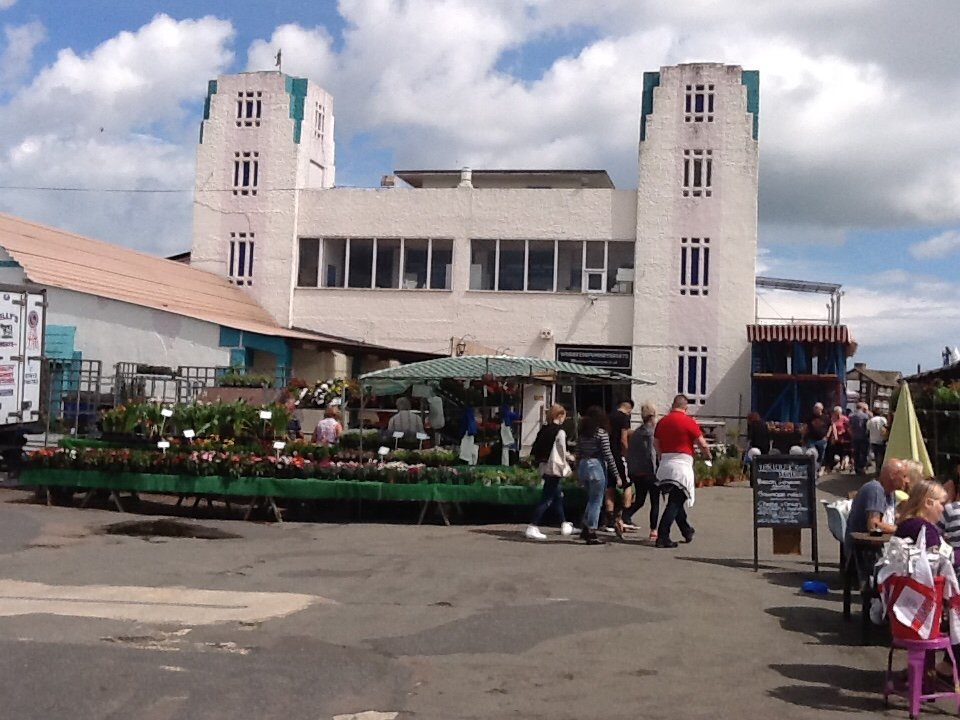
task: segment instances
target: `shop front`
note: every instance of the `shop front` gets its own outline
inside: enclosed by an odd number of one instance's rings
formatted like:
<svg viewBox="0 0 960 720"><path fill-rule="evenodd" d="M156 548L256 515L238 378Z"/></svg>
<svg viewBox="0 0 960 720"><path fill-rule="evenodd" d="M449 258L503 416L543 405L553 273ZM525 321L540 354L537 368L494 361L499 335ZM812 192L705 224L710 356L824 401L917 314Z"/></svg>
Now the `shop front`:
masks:
<svg viewBox="0 0 960 720"><path fill-rule="evenodd" d="M609 412L619 400L631 397L631 382L612 379L608 382L600 383L578 384L571 382L557 383L555 397L556 401L571 410L582 413L586 408L597 405ZM555 359L561 362L566 362L595 367L625 375L630 375L632 371L632 348L628 346L588 345L557 345Z"/></svg>

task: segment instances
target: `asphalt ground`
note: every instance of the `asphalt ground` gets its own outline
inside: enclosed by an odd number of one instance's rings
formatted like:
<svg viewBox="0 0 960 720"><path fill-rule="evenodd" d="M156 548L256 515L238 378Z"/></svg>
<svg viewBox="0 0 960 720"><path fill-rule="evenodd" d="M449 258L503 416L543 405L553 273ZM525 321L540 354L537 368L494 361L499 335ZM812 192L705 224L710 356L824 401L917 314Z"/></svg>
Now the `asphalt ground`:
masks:
<svg viewBox="0 0 960 720"><path fill-rule="evenodd" d="M814 576L808 531L804 533L804 556L773 556L769 531L761 531L761 571L753 572L751 490L738 486L701 489L689 518L698 531L693 543L672 550L653 548L644 534L590 548L549 528L547 542L525 541L522 525L465 525L308 522L263 523L202 517L181 522L228 531L237 538L211 539L103 534L104 526L139 517L108 510L47 507L22 490L0 489L0 716L21 719L90 719L299 718L387 718L720 718L735 717L824 718L871 714L894 718L908 716L902 701L885 710L880 692L886 654L881 631L877 646L859 646L859 624L842 620L837 547L820 512L820 576L832 586L828 595L805 595L799 588ZM845 475L821 480L821 497L845 496L858 480ZM149 506L151 522L165 506Z"/></svg>

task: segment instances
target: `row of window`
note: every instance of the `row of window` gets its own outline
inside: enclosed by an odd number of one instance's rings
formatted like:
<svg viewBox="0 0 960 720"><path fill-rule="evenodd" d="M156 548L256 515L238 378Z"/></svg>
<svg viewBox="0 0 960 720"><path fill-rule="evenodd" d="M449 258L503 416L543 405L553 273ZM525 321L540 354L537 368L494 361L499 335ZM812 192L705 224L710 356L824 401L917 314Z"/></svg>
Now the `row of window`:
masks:
<svg viewBox="0 0 960 720"><path fill-rule="evenodd" d="M236 105L236 127L257 127L261 126L263 95L262 91L238 91ZM325 131L325 110L322 103L317 102L314 109L314 133L317 138L322 138Z"/></svg>
<svg viewBox="0 0 960 720"><path fill-rule="evenodd" d="M228 264L228 279L235 284L252 286L254 257L255 233L239 233L230 233Z"/></svg>
<svg viewBox="0 0 960 720"><path fill-rule="evenodd" d="M312 238L300 238L297 285L301 287L411 289L449 290L451 286L452 240L446 238Z"/></svg>
<svg viewBox="0 0 960 720"><path fill-rule="evenodd" d="M634 278L634 243L630 241L600 241L472 239L469 289L476 290L516 292L603 293L632 293ZM408 289L451 290L452 240L448 238L306 238L300 238L297 277L297 287ZM680 239L680 295L709 295L710 238L686 237Z"/></svg>
<svg viewBox="0 0 960 720"><path fill-rule="evenodd" d="M711 84L685 85L685 122L713 122L715 98L714 94L715 86Z"/></svg>

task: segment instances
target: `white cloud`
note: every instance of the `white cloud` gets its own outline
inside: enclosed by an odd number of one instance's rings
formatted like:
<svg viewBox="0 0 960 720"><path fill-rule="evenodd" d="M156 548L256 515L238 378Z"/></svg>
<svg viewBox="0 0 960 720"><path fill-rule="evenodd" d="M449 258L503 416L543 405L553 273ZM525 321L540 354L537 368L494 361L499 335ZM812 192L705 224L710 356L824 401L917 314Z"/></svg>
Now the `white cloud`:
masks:
<svg viewBox="0 0 960 720"><path fill-rule="evenodd" d="M46 31L42 23L35 21L24 25L16 26L7 25L3 28L5 39L5 44L0 55L0 90L8 90L16 86L29 71L35 47L46 39Z"/></svg>
<svg viewBox="0 0 960 720"><path fill-rule="evenodd" d="M8 9L14 5L18 0L0 0L0 10L4 10Z"/></svg>
<svg viewBox="0 0 960 720"><path fill-rule="evenodd" d="M123 32L82 55L65 48L26 85L15 92L0 114L0 170L7 185L91 188L155 188L189 191L175 194L49 193L30 191L6 191L0 201L3 210L103 239L161 253L189 247L196 130L195 108L203 99L207 80L226 70L233 58L229 45L234 32L231 23L211 17L178 21L160 14L135 32Z"/></svg>
<svg viewBox="0 0 960 720"><path fill-rule="evenodd" d="M949 230L910 246L910 252L916 258L923 260L936 259L948 256L960 250L960 230Z"/></svg>

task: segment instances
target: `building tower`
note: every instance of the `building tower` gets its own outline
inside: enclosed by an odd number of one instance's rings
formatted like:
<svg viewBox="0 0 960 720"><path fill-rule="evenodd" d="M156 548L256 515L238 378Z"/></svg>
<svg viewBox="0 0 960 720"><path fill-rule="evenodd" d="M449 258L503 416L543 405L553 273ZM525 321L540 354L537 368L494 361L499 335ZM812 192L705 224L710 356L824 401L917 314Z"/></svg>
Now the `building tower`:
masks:
<svg viewBox="0 0 960 720"><path fill-rule="evenodd" d="M754 318L757 231L759 78L757 71L745 71L738 66L700 63L666 67L644 74L640 132L637 226L636 287L634 298L634 369L637 374L654 372L661 409L678 391L687 394L697 414L726 417L747 412L750 401L750 349L745 328Z"/></svg>
<svg viewBox="0 0 960 720"><path fill-rule="evenodd" d="M295 261L298 190L335 186L333 96L307 80L272 71L225 75L209 82L197 153L191 265L224 276L250 293L281 325L291 326L292 265Z"/></svg>

